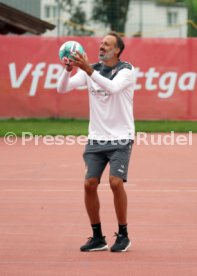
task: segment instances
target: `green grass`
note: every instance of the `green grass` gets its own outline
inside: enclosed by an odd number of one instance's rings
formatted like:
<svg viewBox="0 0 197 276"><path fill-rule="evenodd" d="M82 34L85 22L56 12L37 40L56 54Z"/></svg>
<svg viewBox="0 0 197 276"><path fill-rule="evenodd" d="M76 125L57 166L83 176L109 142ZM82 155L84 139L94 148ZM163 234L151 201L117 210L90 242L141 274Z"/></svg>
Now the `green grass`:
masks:
<svg viewBox="0 0 197 276"><path fill-rule="evenodd" d="M86 135L87 133L88 125L88 121L86 120L64 119L22 119L18 120L14 119L10 119L8 120L0 120L0 136L4 136L6 132L14 132L17 136L21 136L23 131L24 132L30 132L34 135L38 134L39 135L76 135L74 136L82 135Z"/></svg>
<svg viewBox="0 0 197 276"><path fill-rule="evenodd" d="M136 124L136 131L138 132L142 131L143 132L166 132L174 131L175 132L182 132L182 133L191 131L195 133L197 133L197 121L137 121Z"/></svg>
<svg viewBox="0 0 197 276"><path fill-rule="evenodd" d="M76 135L74 136L83 135L87 135L88 131L88 120L64 119L8 119L4 120L0 120L0 136L4 136L8 132L14 132L17 136L21 136L23 132L30 132L34 135ZM192 131L197 133L197 121L136 121L136 132L168 132L172 131L177 132L185 132Z"/></svg>

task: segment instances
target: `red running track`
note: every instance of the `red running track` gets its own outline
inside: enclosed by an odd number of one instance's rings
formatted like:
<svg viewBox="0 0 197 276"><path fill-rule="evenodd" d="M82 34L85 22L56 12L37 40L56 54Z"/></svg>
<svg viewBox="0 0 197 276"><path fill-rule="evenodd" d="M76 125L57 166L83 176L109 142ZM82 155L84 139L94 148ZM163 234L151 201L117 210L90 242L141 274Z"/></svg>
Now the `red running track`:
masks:
<svg viewBox="0 0 197 276"><path fill-rule="evenodd" d="M80 252L79 248L91 234L90 228L83 201L83 178L85 169L82 158L83 146L56 146L47 146L41 143L37 146L32 142L22 147L20 138L14 146L7 146L1 138L0 143L1 156L0 165L0 276L56 276L95 275L170 276L192 276L197 275L197 166L196 158L197 154L197 135L193 135L193 145L181 146L156 146L134 145L129 172L129 180L126 188L129 200L128 216L129 226L129 232L132 239L132 248L126 253L99 252L85 253ZM99 191L101 203L101 215L104 233L110 246L114 241L113 233L118 230L114 211L112 194L108 184L108 168L104 175Z"/></svg>

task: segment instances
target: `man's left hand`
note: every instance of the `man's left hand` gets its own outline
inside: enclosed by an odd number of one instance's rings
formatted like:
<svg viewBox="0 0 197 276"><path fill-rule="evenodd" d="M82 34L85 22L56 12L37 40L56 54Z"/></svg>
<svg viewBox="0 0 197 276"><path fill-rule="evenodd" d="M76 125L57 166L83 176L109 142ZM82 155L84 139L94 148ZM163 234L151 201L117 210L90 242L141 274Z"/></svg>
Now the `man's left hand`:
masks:
<svg viewBox="0 0 197 276"><path fill-rule="evenodd" d="M91 76L93 72L94 71L92 67L89 63L86 55L83 55L77 51L76 50L77 55L73 56L74 60L71 60L70 58L70 64L71 66L75 66L80 68L86 72L89 76Z"/></svg>

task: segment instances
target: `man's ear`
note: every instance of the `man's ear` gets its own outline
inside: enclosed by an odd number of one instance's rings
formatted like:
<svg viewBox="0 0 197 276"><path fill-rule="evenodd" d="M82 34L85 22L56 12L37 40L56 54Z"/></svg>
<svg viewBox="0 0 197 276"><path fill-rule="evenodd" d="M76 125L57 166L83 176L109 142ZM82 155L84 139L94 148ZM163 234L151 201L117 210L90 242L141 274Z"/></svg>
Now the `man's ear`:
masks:
<svg viewBox="0 0 197 276"><path fill-rule="evenodd" d="M115 49L115 53L117 56L120 52L120 50L117 46Z"/></svg>

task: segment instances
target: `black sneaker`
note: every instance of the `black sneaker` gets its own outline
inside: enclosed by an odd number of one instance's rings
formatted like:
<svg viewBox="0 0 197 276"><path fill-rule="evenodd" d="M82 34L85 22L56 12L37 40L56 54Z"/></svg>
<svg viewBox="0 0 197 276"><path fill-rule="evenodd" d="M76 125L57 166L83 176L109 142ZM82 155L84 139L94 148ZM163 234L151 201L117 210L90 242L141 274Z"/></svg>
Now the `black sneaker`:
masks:
<svg viewBox="0 0 197 276"><path fill-rule="evenodd" d="M88 238L88 240L86 244L80 247L80 250L83 251L87 252L94 251L103 251L108 250L108 246L105 240L105 236L104 236L100 238L94 237L93 237Z"/></svg>
<svg viewBox="0 0 197 276"><path fill-rule="evenodd" d="M123 252L127 251L127 249L131 246L131 242L127 236L123 236L123 235L115 233L116 238L117 237L115 242L113 246L111 248L111 252Z"/></svg>

